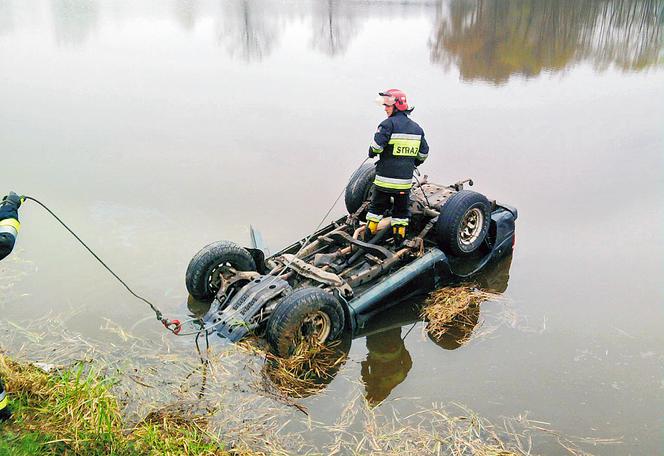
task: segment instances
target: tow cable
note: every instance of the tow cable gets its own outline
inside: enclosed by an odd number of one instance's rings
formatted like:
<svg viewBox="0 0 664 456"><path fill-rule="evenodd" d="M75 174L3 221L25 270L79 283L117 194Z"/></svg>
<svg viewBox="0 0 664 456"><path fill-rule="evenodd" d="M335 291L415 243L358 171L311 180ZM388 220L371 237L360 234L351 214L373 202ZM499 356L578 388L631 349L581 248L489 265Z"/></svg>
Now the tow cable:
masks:
<svg viewBox="0 0 664 456"><path fill-rule="evenodd" d="M71 229L50 209L43 203L35 198L28 196L23 196L23 200L29 200L35 202L45 210L63 226L89 253L116 279L125 287L128 292L138 299L149 305L154 312L158 321L162 323L166 329L170 331L175 335L179 335L182 328L182 323L177 319L172 320L164 317L162 312L149 300L133 291L127 284Z"/></svg>
<svg viewBox="0 0 664 456"><path fill-rule="evenodd" d="M196 344L198 347L198 338L201 333L205 332L207 342L208 331L220 323L216 323L208 326L201 325L201 328L193 332L179 334L185 323L192 322L200 322L199 319L193 318L183 322L177 319L169 319L163 316L163 313L151 301L132 290L92 249L64 222L48 207L43 203L34 197L23 195L21 199L32 201L39 205L64 227L114 278L134 297L150 306L156 317L164 326L168 330L177 336L196 335ZM320 221L314 232L318 231L333 209L341 198L345 191L345 187ZM302 245L294 257L298 255L310 241L312 234L305 238ZM280 270L282 272L290 267L292 259ZM368 156L361 162L360 167L369 160Z"/></svg>

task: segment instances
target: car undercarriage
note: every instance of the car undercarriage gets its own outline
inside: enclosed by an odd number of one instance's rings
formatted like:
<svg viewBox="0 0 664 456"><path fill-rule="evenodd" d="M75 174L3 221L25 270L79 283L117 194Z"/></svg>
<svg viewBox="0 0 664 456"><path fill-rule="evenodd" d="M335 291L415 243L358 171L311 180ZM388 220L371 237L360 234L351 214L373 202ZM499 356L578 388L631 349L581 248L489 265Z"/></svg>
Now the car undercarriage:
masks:
<svg viewBox="0 0 664 456"><path fill-rule="evenodd" d="M267 258L259 247L243 248L227 241L212 244L200 251L190 264L187 273L188 288L193 297L213 299L212 305L203 319L205 329L231 341L237 341L249 333L267 331L268 338L279 352L288 352L287 344L282 333L295 324L294 336L313 338L322 343L337 336L344 327L357 325L357 320L352 304L362 301L363 295L373 292L391 276L404 276L406 283L423 270L455 254L459 256L479 256L493 252L497 231L497 221L506 217L511 218L511 237L516 210L489 201L482 195L464 189L464 184L474 184L469 179L445 186L429 182L426 176L413 185L410 200L411 220L407 237L403 240L393 237L389 212L371 235L363 218L368 209L372 187L371 168L365 167L354 174L347 188L346 203L349 214ZM402 281L397 280L392 287L399 287Z"/></svg>

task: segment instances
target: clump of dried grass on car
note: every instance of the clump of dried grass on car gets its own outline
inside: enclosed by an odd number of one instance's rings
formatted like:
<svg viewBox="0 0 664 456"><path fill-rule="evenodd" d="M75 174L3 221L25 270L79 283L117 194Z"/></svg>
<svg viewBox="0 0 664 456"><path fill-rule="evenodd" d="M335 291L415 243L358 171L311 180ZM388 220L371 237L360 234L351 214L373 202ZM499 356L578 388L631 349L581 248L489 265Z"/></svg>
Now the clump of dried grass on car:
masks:
<svg viewBox="0 0 664 456"><path fill-rule="evenodd" d="M263 371L274 387L282 393L292 397L307 397L321 390L330 383L336 373L343 365L346 359L346 354L338 350L339 341L326 345L314 342L305 342L298 345L292 355L287 358L282 358L267 352Z"/></svg>
<svg viewBox="0 0 664 456"><path fill-rule="evenodd" d="M254 354L262 355L264 359L259 382L254 384L257 389L271 397L279 400L306 412L303 408L292 402L287 398L301 398L308 397L324 389L326 385L330 383L338 371L344 364L348 356L340 347L341 343L337 341L325 344L314 341L303 340L297 344L289 357L281 357L274 354L270 351L268 346L257 339L250 339L240 342L240 346Z"/></svg>
<svg viewBox="0 0 664 456"><path fill-rule="evenodd" d="M483 302L490 300L500 299L500 295L483 291L475 287L465 285L465 286L450 287L442 288L433 292L426 301L421 313L422 318L427 321L426 331L435 339L438 339L448 332L454 323L464 323L464 315L471 309L478 306Z"/></svg>

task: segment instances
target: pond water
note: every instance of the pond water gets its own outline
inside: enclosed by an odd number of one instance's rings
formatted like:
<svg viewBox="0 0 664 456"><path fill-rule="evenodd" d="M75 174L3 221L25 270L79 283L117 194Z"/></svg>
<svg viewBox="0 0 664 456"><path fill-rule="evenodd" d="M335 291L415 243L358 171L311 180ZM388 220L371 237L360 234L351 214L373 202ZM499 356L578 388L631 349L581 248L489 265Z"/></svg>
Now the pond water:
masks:
<svg viewBox="0 0 664 456"><path fill-rule="evenodd" d="M362 160L383 112L373 101L379 89L402 88L416 107L412 117L424 127L432 151L422 171L441 184L472 176L476 190L518 208L516 251L489 276L508 304L488 303L476 317L487 335L462 343L430 340L407 303L381 318L368 335L353 340L348 360L324 393L304 400L314 420L334 420L352 389L359 389L378 410L406 413L436 403L460 402L491 419L527 413L567 434L622 438L622 443L594 450L601 454L662 454L664 311L662 304L664 99L662 2L656 1L322 1L34 1L0 0L0 193L12 190L39 198L57 212L135 289L159 302L167 315L187 315L184 272L191 256L205 244L224 238L247 244L249 223L258 228L274 251L311 232ZM108 329L108 321L159 343L164 333L142 304L134 300L37 206L27 203L21 211L23 227L15 254L0 265L0 301L6 350L32 350L13 340L16 332L45 315L61 316L65 330L131 354L134 346ZM179 339L168 349L194 353L191 339ZM330 217L343 215L342 202Z"/></svg>

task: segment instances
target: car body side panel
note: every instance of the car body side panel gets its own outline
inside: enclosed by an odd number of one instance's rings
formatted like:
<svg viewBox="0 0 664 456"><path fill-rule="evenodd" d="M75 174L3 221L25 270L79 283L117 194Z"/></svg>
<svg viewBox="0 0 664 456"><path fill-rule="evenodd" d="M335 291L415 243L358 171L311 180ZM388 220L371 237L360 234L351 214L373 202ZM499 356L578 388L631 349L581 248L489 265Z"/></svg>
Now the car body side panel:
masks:
<svg viewBox="0 0 664 456"><path fill-rule="evenodd" d="M479 272L489 263L511 252L514 238L514 215L511 211L499 207L492 215L492 227L494 234L494 239L481 256L461 261L451 259L438 248L433 247L423 256L406 265L386 276L372 287L367 289L358 296L346 303L350 316L349 321L353 332L360 330L373 315L391 307L390 303L397 303L400 299L388 299L396 293L402 297L408 294L426 293L436 288L466 280Z"/></svg>
<svg viewBox="0 0 664 456"><path fill-rule="evenodd" d="M384 310L385 306L379 304L392 293L403 288L417 277L428 271L433 272L437 263L444 263L448 260L446 256L440 249L434 248L423 256L397 270L395 273L388 275L377 284L360 295L347 303L350 311L351 317L350 321L353 329L363 326L363 324L369 317L373 313Z"/></svg>

